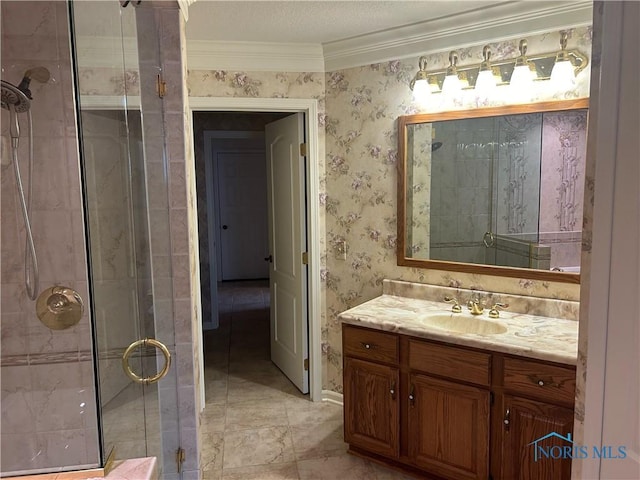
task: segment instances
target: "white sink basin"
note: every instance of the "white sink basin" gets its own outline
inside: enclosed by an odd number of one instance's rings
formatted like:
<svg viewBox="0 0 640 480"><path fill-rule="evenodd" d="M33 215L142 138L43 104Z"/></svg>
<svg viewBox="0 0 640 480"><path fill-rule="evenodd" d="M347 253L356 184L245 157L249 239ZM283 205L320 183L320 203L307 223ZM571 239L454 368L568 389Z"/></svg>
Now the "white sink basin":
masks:
<svg viewBox="0 0 640 480"><path fill-rule="evenodd" d="M506 333L507 329L502 323L485 319L478 316L474 316L467 314L439 313L423 315L419 320L430 326L453 332L486 335Z"/></svg>

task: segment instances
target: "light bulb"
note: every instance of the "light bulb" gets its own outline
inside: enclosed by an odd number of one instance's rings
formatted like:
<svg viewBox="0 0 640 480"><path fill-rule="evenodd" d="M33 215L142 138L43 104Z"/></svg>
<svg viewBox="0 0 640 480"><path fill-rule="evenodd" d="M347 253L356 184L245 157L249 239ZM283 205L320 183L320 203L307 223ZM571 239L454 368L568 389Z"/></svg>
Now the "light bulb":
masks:
<svg viewBox="0 0 640 480"><path fill-rule="evenodd" d="M420 101L424 101L431 93L431 87L427 79L421 79L415 81L413 88L413 95L414 99Z"/></svg>
<svg viewBox="0 0 640 480"><path fill-rule="evenodd" d="M556 93L564 93L574 88L575 86L575 74L573 64L568 60L561 61L556 61L552 70L550 78L551 86Z"/></svg>
<svg viewBox="0 0 640 480"><path fill-rule="evenodd" d="M491 70L484 70L480 71L476 80L475 88L476 94L480 97L488 98L494 91L496 87L496 79Z"/></svg>
<svg viewBox="0 0 640 480"><path fill-rule="evenodd" d="M462 85L460 80L457 75L448 75L445 77L442 89L442 94L449 96L454 96L458 94L462 89Z"/></svg>
<svg viewBox="0 0 640 480"><path fill-rule="evenodd" d="M509 86L510 94L514 102L525 103L530 101L532 97L533 83L535 73L531 71L530 67L527 65L520 65L515 67L512 73Z"/></svg>

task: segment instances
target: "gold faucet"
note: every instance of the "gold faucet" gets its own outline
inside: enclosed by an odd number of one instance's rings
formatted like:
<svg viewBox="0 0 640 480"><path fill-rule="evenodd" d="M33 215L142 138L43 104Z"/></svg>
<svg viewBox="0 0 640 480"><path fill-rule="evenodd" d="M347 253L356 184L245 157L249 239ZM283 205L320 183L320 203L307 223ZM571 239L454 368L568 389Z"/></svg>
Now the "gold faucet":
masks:
<svg viewBox="0 0 640 480"><path fill-rule="evenodd" d="M453 305L451 311L454 313L460 313L462 312L462 308L459 303L456 297L448 296L444 296L444 301L448 303L453 303Z"/></svg>
<svg viewBox="0 0 640 480"><path fill-rule="evenodd" d="M509 305L505 303L495 303L491 309L490 308L489 314L488 314L490 318L499 318L499 309L505 309L509 307Z"/></svg>
<svg viewBox="0 0 640 480"><path fill-rule="evenodd" d="M484 304L482 304L478 297L472 297L474 298L470 299L467 305L472 315L480 315L483 313L484 309Z"/></svg>

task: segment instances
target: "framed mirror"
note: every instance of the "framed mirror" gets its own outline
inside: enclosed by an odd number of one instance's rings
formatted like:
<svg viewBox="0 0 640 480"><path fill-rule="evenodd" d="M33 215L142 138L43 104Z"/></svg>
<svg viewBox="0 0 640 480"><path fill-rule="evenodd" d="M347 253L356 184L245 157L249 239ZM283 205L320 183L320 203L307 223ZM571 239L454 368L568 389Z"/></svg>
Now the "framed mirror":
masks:
<svg viewBox="0 0 640 480"><path fill-rule="evenodd" d="M579 283L588 109L588 99L404 116L398 118L399 155L398 170L398 265L552 281Z"/></svg>

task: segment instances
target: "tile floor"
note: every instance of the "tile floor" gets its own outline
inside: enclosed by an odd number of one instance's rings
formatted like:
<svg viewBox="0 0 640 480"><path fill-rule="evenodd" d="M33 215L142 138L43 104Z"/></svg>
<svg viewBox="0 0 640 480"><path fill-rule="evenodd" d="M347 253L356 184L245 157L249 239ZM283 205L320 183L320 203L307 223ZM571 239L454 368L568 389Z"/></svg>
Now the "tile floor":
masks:
<svg viewBox="0 0 640 480"><path fill-rule="evenodd" d="M348 454L343 438L342 407L328 403L310 402L308 396L302 395L270 361L269 348L269 292L266 280L245 282L224 282L219 289L220 326L217 330L205 332L205 366L206 406L201 418L203 479L208 480L266 480L357 479L378 480L411 478Z"/></svg>

